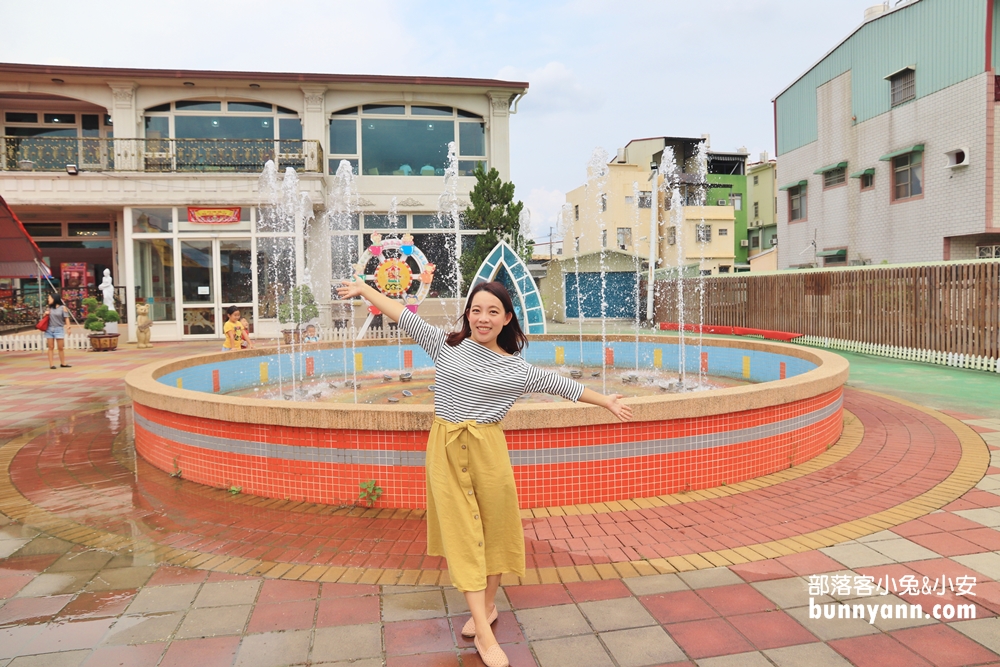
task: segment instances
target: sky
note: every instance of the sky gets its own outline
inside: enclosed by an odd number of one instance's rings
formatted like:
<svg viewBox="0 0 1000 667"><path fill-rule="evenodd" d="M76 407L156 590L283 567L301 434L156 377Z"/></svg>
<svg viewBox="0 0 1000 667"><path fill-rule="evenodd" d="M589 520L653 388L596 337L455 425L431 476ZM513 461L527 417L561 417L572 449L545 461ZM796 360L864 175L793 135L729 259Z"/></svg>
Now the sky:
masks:
<svg viewBox="0 0 1000 667"><path fill-rule="evenodd" d="M725 152L746 146L753 162L763 150L774 154L772 99L862 22L864 9L878 0L491 0L466 1L394 0L289 0L283 3L254 0L173 0L169 3L105 0L99 5L63 0L30 3L0 0L0 13L7 28L0 43L0 62L116 67L165 68L470 77L526 81L531 85L510 122L511 179L531 214L532 232L538 241L547 241L567 192L585 182L587 161L597 147L611 154L635 137L711 135L711 148Z"/></svg>

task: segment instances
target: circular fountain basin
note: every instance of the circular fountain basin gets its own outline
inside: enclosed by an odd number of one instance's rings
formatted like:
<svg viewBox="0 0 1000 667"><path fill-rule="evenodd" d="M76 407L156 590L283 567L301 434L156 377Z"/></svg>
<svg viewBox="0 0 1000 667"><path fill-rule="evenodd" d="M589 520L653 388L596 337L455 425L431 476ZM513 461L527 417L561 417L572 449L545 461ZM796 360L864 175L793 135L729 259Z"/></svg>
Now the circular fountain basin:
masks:
<svg viewBox="0 0 1000 667"><path fill-rule="evenodd" d="M424 453L433 414L433 405L416 402L357 404L262 399L236 394L281 379L326 377L353 380L354 373L398 376L400 364L407 371L431 365L420 347L386 341L362 341L354 349L341 343L322 343L286 351L263 348L243 352L200 355L147 365L126 375L127 391L133 400L136 452L154 466L192 481L266 497L333 504L354 503L361 483L374 479L384 491L376 507L425 508ZM629 398L634 421L621 424L603 408L564 402L516 403L503 422L522 508L549 507L647 497L730 484L788 468L818 455L837 440L842 430L842 387L848 376L848 361L829 352L773 342L705 338L702 346L685 345L686 370L751 383L719 389ZM583 342L556 336L533 336L524 356L532 363L572 367L607 365L608 392L621 391L620 377L634 369L637 353L640 367L677 375L678 348L675 336L613 337L583 336ZM414 380L404 386L415 393L427 386Z"/></svg>

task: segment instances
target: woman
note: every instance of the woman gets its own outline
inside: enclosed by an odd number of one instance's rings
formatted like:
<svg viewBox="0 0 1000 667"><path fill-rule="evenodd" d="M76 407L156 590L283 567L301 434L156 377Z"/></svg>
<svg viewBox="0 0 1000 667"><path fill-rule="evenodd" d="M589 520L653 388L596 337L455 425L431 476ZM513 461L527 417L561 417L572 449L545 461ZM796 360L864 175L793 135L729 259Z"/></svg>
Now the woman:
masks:
<svg viewBox="0 0 1000 667"><path fill-rule="evenodd" d="M603 396L570 379L532 367L518 354L526 343L507 290L498 282L478 284L469 295L460 331L449 334L431 326L399 302L376 291L359 277L337 288L341 299L362 296L396 322L430 355L436 366L435 418L430 433L426 454L428 549L429 555L446 557L452 584L464 593L473 618L463 628L462 635L472 637L484 663L489 667L505 667L509 664L490 627L497 618L495 597L504 571L524 576L525 567L524 542L513 474L503 433L498 424L518 397L525 393L544 392L603 407L625 422L631 418L631 409L620 402L621 395Z"/></svg>
<svg viewBox="0 0 1000 667"><path fill-rule="evenodd" d="M47 344L47 355L50 369L55 369L54 360L54 349L58 344L58 354L61 368L68 368L72 366L65 363L65 353L64 349L65 337L71 327L67 319L70 315L60 296L50 294L47 299L48 303L48 315L49 319L48 326L43 335Z"/></svg>

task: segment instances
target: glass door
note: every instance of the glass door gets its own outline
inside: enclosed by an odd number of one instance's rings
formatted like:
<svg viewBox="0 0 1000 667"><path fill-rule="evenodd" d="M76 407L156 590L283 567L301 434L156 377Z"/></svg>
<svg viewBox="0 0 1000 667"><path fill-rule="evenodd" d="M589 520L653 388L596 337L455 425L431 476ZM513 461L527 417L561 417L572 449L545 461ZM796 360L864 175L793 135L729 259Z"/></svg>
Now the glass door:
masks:
<svg viewBox="0 0 1000 667"><path fill-rule="evenodd" d="M226 318L225 310L233 304L240 309L241 317L247 319L251 335L254 331L252 253L250 239L221 239L216 241L218 248L218 274L220 286L220 333Z"/></svg>
<svg viewBox="0 0 1000 667"><path fill-rule="evenodd" d="M221 324L218 318L218 306L217 291L214 287L216 262L214 255L216 241L209 239L193 239L180 242L181 265L183 336L216 337L221 335Z"/></svg>

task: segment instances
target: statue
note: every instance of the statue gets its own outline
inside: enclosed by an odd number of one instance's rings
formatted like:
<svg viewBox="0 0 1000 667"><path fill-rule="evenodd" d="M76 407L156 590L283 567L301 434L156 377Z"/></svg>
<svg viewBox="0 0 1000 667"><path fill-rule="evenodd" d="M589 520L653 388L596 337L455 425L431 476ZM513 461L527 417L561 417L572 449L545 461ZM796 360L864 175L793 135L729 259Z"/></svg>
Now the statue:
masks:
<svg viewBox="0 0 1000 667"><path fill-rule="evenodd" d="M103 304L108 307L109 310L114 311L114 287L109 269L104 269L103 276L103 280L98 287L102 292L103 298Z"/></svg>
<svg viewBox="0 0 1000 667"><path fill-rule="evenodd" d="M136 336L138 344L138 348L152 348L150 341L151 335L150 329L153 322L149 316L150 308L148 304L137 302L135 307L136 311Z"/></svg>

